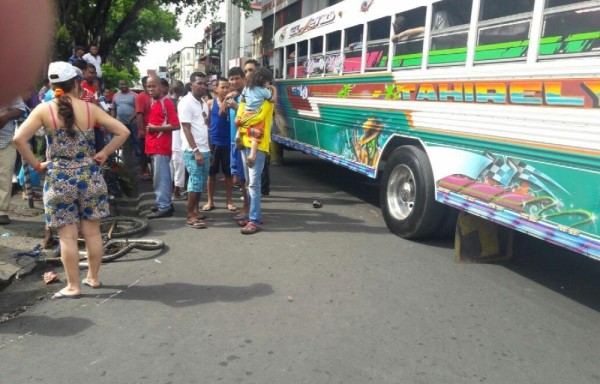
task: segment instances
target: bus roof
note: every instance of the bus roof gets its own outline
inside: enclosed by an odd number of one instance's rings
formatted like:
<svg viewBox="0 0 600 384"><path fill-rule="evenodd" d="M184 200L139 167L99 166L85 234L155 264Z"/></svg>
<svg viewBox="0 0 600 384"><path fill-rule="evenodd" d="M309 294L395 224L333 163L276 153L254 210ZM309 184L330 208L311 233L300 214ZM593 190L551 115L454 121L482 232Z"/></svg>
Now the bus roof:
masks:
<svg viewBox="0 0 600 384"><path fill-rule="evenodd" d="M345 0L297 21L284 26L277 31L274 36L275 49L308 39L325 35L329 33L347 28L384 17L431 4L441 0L415 0L411 1L401 0L387 1L381 0Z"/></svg>

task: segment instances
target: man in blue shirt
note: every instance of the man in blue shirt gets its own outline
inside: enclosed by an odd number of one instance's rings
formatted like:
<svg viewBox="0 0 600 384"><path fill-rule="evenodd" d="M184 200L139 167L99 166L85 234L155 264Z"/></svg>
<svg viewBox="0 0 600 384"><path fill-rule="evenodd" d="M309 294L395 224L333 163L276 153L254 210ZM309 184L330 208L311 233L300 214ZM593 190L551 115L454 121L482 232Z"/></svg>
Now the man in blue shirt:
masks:
<svg viewBox="0 0 600 384"><path fill-rule="evenodd" d="M203 211L209 211L214 209L214 195L216 184L216 175L220 172L224 175L226 190L226 205L228 210L233 212L237 211L237 207L233 204L232 195L233 185L232 181L230 163L230 144L231 140L230 133L230 126L228 108L228 103L225 96L229 93L229 81L224 78L217 79L217 86L215 90L215 98L208 101L209 117L209 140L211 152L211 163L207 188L208 196L208 202L202 208Z"/></svg>
<svg viewBox="0 0 600 384"><path fill-rule="evenodd" d="M79 46L75 47L73 55L68 59L69 63L73 65L77 60L83 60L84 52L85 54L85 50L82 46Z"/></svg>

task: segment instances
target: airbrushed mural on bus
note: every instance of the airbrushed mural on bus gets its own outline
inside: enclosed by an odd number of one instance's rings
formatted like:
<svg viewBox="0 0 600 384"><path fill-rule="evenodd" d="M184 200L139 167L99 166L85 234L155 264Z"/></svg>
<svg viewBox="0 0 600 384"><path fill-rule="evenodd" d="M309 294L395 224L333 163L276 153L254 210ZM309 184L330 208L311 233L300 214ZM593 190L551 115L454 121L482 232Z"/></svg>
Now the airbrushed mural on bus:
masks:
<svg viewBox="0 0 600 384"><path fill-rule="evenodd" d="M280 98L276 115L275 141L306 152L381 181L381 201L383 216L391 231L405 238L423 238L452 230L459 209L600 260L600 27L596 21L600 14L600 1L553 0L506 0L504 7L487 0L455 0L400 2L347 0L279 30L275 35L278 60L275 64Z"/></svg>

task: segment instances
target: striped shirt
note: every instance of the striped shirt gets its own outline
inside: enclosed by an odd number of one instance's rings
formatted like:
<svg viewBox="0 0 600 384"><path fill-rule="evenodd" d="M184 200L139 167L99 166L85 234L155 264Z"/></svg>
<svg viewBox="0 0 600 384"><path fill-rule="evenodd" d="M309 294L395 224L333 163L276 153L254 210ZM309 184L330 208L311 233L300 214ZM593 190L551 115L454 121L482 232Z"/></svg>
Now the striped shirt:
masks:
<svg viewBox="0 0 600 384"><path fill-rule="evenodd" d="M10 120L7 124L0 128L0 149L4 149L12 142L17 124L16 120ZM27 108L21 97L16 98L11 105L7 106L0 107L0 114L5 112L11 109L19 109L23 111L23 116L26 112Z"/></svg>

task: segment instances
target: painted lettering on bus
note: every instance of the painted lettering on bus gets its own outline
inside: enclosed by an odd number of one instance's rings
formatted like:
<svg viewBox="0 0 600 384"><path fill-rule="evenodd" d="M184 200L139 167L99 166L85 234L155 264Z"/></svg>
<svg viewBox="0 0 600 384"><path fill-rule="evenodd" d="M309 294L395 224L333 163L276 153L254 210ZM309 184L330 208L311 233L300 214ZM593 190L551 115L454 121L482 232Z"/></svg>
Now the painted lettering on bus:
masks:
<svg viewBox="0 0 600 384"><path fill-rule="evenodd" d="M322 15L320 15L310 18L304 26L298 25L291 27L290 32L290 38L300 36L305 33L314 29L316 29L334 22L336 17L335 13L332 11Z"/></svg>
<svg viewBox="0 0 600 384"><path fill-rule="evenodd" d="M556 106L564 106L579 107L583 107L585 103L584 97L575 97L564 95L562 93L562 83L559 81L553 81L551 82L545 82L544 86L545 90L545 100L546 104Z"/></svg>
<svg viewBox="0 0 600 384"><path fill-rule="evenodd" d="M582 84L582 88L592 97L593 101L593 105L596 109L600 107L600 80L598 81L584 81Z"/></svg>
<svg viewBox="0 0 600 384"><path fill-rule="evenodd" d="M477 82L427 83L387 84L385 88L384 99L389 100L428 101L467 102L501 104L576 107L585 107L600 108L600 80L568 81L559 81L526 80L510 82L505 81L485 82ZM378 97L382 92L374 94Z"/></svg>

